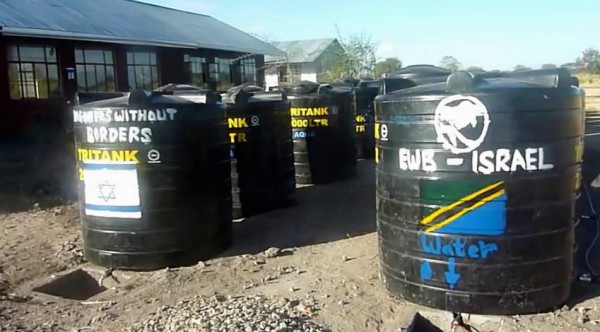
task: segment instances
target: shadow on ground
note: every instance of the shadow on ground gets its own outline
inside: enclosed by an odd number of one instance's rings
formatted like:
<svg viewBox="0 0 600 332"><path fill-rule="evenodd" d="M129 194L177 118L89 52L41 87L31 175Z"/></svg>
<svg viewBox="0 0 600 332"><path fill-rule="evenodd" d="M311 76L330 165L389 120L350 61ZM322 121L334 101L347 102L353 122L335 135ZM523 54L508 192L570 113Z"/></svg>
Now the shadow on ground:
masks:
<svg viewBox="0 0 600 332"><path fill-rule="evenodd" d="M68 204L76 200L74 145L72 136L59 128L54 130L33 130L30 134L14 139L0 141L0 213L9 213L29 210L37 206L41 208L49 208L64 204Z"/></svg>
<svg viewBox="0 0 600 332"><path fill-rule="evenodd" d="M373 161L365 160L358 162L357 175L354 179L323 185L304 187L297 190L298 206L277 210L250 218L234 225L234 246L222 255L229 256L244 254L256 254L271 247L286 248L304 246L335 241L376 231L375 194L375 165Z"/></svg>
<svg viewBox="0 0 600 332"><path fill-rule="evenodd" d="M598 280L594 283L588 283L576 280L569 304L572 305L593 298L600 296L600 221L599 216L594 216L593 211L600 214L600 188L593 188L591 184L600 174L600 113L593 110L588 110L586 117L586 134L584 142L584 152L583 156L584 160L582 167L582 185L587 192L583 191L577 202L577 214L580 216L586 216L591 218L580 218L579 223L576 228L576 236L577 250L575 254L575 264L577 272L595 274Z"/></svg>

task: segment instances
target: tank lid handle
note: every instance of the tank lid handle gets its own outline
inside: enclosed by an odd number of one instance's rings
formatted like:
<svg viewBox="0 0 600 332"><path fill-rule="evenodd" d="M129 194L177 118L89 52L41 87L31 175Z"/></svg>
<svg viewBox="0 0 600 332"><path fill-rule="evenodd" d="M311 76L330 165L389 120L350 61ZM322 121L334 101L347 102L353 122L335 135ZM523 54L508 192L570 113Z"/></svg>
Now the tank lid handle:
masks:
<svg viewBox="0 0 600 332"><path fill-rule="evenodd" d="M254 93L246 91L246 90L241 89L232 93L231 92L230 97L235 104L243 104L247 103L254 94Z"/></svg>
<svg viewBox="0 0 600 332"><path fill-rule="evenodd" d="M457 71L448 76L446 83L446 91L456 93L461 93L469 91L473 89L475 85L474 80L473 81L474 76L470 73L465 71Z"/></svg>
<svg viewBox="0 0 600 332"><path fill-rule="evenodd" d="M572 86L573 80L570 71L566 68L557 68L555 69L540 69L516 72L511 72L503 74L503 78L513 79L540 85L542 86L554 88L568 88Z"/></svg>
<svg viewBox="0 0 600 332"><path fill-rule="evenodd" d="M287 99L287 92L285 91L265 91L261 92L255 93L251 96L251 101L286 101Z"/></svg>
<svg viewBox="0 0 600 332"><path fill-rule="evenodd" d="M78 106L82 105L80 103L80 99L79 92L75 92L75 94L74 94L72 102L73 102L73 106Z"/></svg>
<svg viewBox="0 0 600 332"><path fill-rule="evenodd" d="M417 86L412 80L403 78L393 77L391 78L383 78L380 86L378 90L381 94L388 94L400 90Z"/></svg>
<svg viewBox="0 0 600 332"><path fill-rule="evenodd" d="M214 91L210 90L205 92L206 98L206 104L214 104L222 101L222 98L220 94Z"/></svg>
<svg viewBox="0 0 600 332"><path fill-rule="evenodd" d="M150 102L150 97L153 93L143 90L136 90L130 93L128 102L130 107L132 106L135 107L140 107L147 106Z"/></svg>
<svg viewBox="0 0 600 332"><path fill-rule="evenodd" d="M322 83L321 85L320 83L317 89L317 94L322 94L326 92L326 91L330 91L332 88L332 86L328 83Z"/></svg>

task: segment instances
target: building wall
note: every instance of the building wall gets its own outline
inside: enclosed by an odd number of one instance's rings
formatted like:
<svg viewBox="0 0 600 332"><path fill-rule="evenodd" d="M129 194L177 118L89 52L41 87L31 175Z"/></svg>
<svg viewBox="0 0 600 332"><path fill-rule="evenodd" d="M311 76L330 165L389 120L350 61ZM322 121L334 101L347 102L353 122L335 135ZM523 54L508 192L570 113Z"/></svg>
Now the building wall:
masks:
<svg viewBox="0 0 600 332"><path fill-rule="evenodd" d="M158 73L159 78L157 84L162 85L170 83L190 83L189 65L184 62L184 53L204 58L206 63L202 65L208 87L214 90L217 86L217 82L211 79L210 68L216 57L227 59L239 59L240 54L233 52L210 50L191 50L171 48L142 47L104 43L96 43L60 40L45 40L26 38L14 38L0 35L0 106L0 139L17 135L39 126L53 127L70 126L68 112L69 105L78 89L78 78L76 68L75 51L76 47L101 48L112 52L114 58L113 63L115 75L114 90L122 92L130 91L128 60L128 51L152 52L156 53ZM60 84L60 93L52 98L37 99L33 98L21 99L12 99L10 91L7 55L8 46L17 44L53 46L56 53L58 64L58 72ZM241 84L241 76L238 72L240 67L235 63L229 68L235 72L231 77L231 85ZM252 56L256 64L256 68L264 68L264 56L260 55ZM256 80L259 85L264 83L264 69L256 70ZM38 82L33 83L37 87Z"/></svg>
<svg viewBox="0 0 600 332"><path fill-rule="evenodd" d="M270 68L269 73L265 75L265 88L268 89L271 87L287 84L294 83L301 81L320 82L317 72L317 67L315 63L302 63L300 64L291 64L289 67L292 71L291 75L287 74L288 69L287 65L282 65L276 68ZM284 76L287 80L281 80Z"/></svg>
<svg viewBox="0 0 600 332"><path fill-rule="evenodd" d="M334 64L336 54L343 51L341 44L336 40L332 43L331 43L313 63L317 76L317 80L321 82L326 80L325 73L329 70L330 66Z"/></svg>
<svg viewBox="0 0 600 332"><path fill-rule="evenodd" d="M187 80L184 67L184 51L180 49L168 48L158 48L157 50L159 62L159 69L161 85L172 83L182 83ZM195 53L200 53L202 56L204 52L192 52Z"/></svg>
<svg viewBox="0 0 600 332"><path fill-rule="evenodd" d="M265 76L266 81L265 85L267 89L274 86L296 82L301 80L315 82L321 82L325 81L325 74L331 65L335 64L336 54L343 51L343 48L339 42L335 39L313 62L299 63L294 63L290 65L292 71L292 75L288 75L287 71L288 69L286 64L279 65L275 62L267 63L266 66L270 67L269 72ZM282 77L288 78L292 82L282 81Z"/></svg>
<svg viewBox="0 0 600 332"><path fill-rule="evenodd" d="M0 138L3 132L7 132L11 126L9 122L10 118L9 118L7 110L9 106L8 104L9 98L8 74L8 70L7 66L1 64L6 64L6 55L5 38L0 35L0 105L5 105L2 107L0 106Z"/></svg>
<svg viewBox="0 0 600 332"><path fill-rule="evenodd" d="M261 86L265 86L265 79L266 81L265 74L266 72L265 67L265 56L263 55L255 55L254 57L256 62L257 74L257 85Z"/></svg>
<svg viewBox="0 0 600 332"><path fill-rule="evenodd" d="M278 86L279 84L278 74L276 73L272 73L270 74L266 74L265 77L265 89L267 89L267 90L272 87Z"/></svg>
<svg viewBox="0 0 600 332"><path fill-rule="evenodd" d="M316 82L314 83L318 82L317 72L316 69L316 65L313 63L303 63L301 67L300 80L305 81Z"/></svg>

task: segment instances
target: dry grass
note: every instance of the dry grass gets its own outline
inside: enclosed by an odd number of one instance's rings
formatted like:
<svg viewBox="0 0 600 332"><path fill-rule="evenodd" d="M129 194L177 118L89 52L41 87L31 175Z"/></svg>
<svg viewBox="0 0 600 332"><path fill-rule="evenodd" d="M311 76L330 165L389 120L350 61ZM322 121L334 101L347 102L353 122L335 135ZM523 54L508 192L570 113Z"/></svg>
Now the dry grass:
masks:
<svg viewBox="0 0 600 332"><path fill-rule="evenodd" d="M586 105L586 109L591 109L600 110L600 75L596 74L577 74L578 80L579 78L581 88L585 89Z"/></svg>
<svg viewBox="0 0 600 332"><path fill-rule="evenodd" d="M579 79L581 87L592 86L600 86L600 75L598 74L579 74L575 75Z"/></svg>

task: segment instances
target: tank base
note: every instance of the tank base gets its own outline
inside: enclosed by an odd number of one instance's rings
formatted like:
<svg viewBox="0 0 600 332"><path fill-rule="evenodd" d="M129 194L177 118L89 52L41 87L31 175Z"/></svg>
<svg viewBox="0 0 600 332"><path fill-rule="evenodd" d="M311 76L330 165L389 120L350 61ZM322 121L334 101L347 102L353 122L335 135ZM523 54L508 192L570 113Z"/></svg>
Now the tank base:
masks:
<svg viewBox="0 0 600 332"><path fill-rule="evenodd" d="M242 212L242 208L240 207L234 207L232 210L232 219L235 220L240 219L244 217Z"/></svg>
<svg viewBox="0 0 600 332"><path fill-rule="evenodd" d="M444 289L427 288L423 285L412 284L398 279L384 272L380 272L380 276L387 291L393 297L434 309L468 314L491 315L515 315L539 313L552 311L563 306L568 298L571 287L570 283L558 285L554 287L513 294L493 294L463 292Z"/></svg>
<svg viewBox="0 0 600 332"><path fill-rule="evenodd" d="M285 208L291 207L297 205L297 201L295 197L293 198L287 198L269 205L260 205L244 206L238 211L234 210L234 220L236 219L247 218L265 213L275 210Z"/></svg>
<svg viewBox="0 0 600 332"><path fill-rule="evenodd" d="M208 260L215 257L230 248L233 243L233 235L229 234L211 245L199 245L203 242L198 241L199 246L186 250L178 250L170 252L156 253L115 252L111 252L104 250L97 250L86 247L84 249L84 255L89 263L103 267L123 270L138 271L150 271L162 269L169 267L172 268L197 265L198 262Z"/></svg>
<svg viewBox="0 0 600 332"><path fill-rule="evenodd" d="M334 175L330 174L325 175L311 174L296 174L296 184L301 185L319 185L328 184L339 181L344 180L350 179L356 176L357 172L354 166L344 171Z"/></svg>

